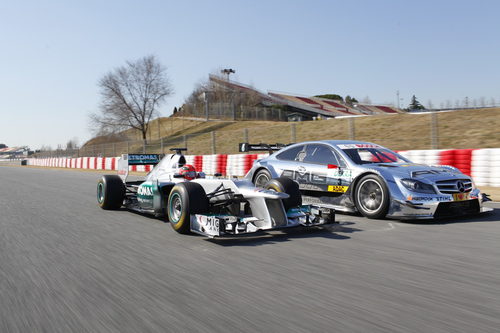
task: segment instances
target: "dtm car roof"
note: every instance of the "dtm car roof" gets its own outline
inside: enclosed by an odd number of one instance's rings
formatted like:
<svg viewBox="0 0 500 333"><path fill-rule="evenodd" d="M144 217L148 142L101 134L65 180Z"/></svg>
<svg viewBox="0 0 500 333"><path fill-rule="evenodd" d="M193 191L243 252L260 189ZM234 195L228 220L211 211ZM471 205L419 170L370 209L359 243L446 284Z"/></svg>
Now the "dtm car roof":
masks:
<svg viewBox="0 0 500 333"><path fill-rule="evenodd" d="M370 142L365 141L347 140L318 140L314 141L308 141L297 143L295 144L303 144L320 143L324 143L335 146L341 145L354 144L370 144L377 145L377 144Z"/></svg>

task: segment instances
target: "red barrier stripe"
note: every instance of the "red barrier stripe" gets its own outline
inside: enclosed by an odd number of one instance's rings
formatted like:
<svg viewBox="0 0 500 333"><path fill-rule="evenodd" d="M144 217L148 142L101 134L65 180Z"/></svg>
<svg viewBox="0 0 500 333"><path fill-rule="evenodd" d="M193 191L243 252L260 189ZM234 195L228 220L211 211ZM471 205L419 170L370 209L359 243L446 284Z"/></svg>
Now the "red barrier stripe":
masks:
<svg viewBox="0 0 500 333"><path fill-rule="evenodd" d="M193 160L194 166L197 172L201 172L203 167L203 155L197 155L195 156L194 157L194 162Z"/></svg>

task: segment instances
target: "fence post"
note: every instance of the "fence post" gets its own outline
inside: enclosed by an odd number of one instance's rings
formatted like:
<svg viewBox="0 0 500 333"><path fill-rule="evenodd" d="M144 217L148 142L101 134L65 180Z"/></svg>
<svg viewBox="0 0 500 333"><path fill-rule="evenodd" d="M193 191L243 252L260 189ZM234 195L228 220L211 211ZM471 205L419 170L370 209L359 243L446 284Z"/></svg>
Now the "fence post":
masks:
<svg viewBox="0 0 500 333"><path fill-rule="evenodd" d="M291 142L294 143L296 142L296 124L292 122L291 125L290 129L291 133L290 132L291 136Z"/></svg>
<svg viewBox="0 0 500 333"><path fill-rule="evenodd" d="M355 140L355 125L354 118L352 117L348 119L349 135L349 139L351 140Z"/></svg>
<svg viewBox="0 0 500 333"><path fill-rule="evenodd" d="M438 149L439 144L438 137L438 123L437 114L436 112L432 112L431 115L431 134L430 132L431 138L431 149Z"/></svg>
<svg viewBox="0 0 500 333"><path fill-rule="evenodd" d="M216 154L216 135L215 131L211 131L211 142L212 154Z"/></svg>
<svg viewBox="0 0 500 333"><path fill-rule="evenodd" d="M244 143L248 143L249 142L248 129L249 128L244 128L243 131L243 141Z"/></svg>

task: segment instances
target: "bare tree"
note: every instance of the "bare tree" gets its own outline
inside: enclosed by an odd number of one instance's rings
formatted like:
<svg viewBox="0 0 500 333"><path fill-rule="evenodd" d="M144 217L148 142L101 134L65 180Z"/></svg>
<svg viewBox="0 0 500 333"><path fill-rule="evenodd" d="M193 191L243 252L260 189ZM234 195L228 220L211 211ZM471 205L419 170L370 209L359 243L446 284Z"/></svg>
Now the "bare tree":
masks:
<svg viewBox="0 0 500 333"><path fill-rule="evenodd" d="M366 96L360 101L364 104L371 104L372 102L369 96Z"/></svg>
<svg viewBox="0 0 500 333"><path fill-rule="evenodd" d="M78 149L78 139L77 137L73 137L73 138L69 140L66 144L66 150Z"/></svg>
<svg viewBox="0 0 500 333"><path fill-rule="evenodd" d="M452 103L451 100L447 99L449 100L446 100L446 108L448 108L448 109L452 107Z"/></svg>
<svg viewBox="0 0 500 333"><path fill-rule="evenodd" d="M469 98L470 97L466 96L463 101L463 106L466 108L470 107L469 106Z"/></svg>
<svg viewBox="0 0 500 333"><path fill-rule="evenodd" d="M489 105L490 103L490 106L495 106L496 104L495 99L496 98L492 97L490 99Z"/></svg>
<svg viewBox="0 0 500 333"><path fill-rule="evenodd" d="M479 105L482 107L486 107L486 97L482 96L479 99Z"/></svg>
<svg viewBox="0 0 500 333"><path fill-rule="evenodd" d="M166 68L160 64L154 56L147 56L133 62L128 62L123 66L119 67L108 73L99 81L98 85L100 89L101 97L100 114L90 114L90 123L95 126L95 132L101 134L114 133L129 128L138 129L141 133L144 141L146 137L150 120L158 114L158 108L173 91L166 72Z"/></svg>
<svg viewBox="0 0 500 333"><path fill-rule="evenodd" d="M432 100L429 99L427 103L428 107L426 108L431 109L435 108L434 107L433 102L432 104Z"/></svg>

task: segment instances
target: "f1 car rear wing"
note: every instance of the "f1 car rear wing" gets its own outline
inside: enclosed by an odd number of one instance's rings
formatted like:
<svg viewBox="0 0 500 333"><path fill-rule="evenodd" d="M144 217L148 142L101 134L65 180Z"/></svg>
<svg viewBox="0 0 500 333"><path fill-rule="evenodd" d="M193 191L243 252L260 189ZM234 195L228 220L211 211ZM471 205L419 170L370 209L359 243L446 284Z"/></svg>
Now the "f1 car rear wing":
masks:
<svg viewBox="0 0 500 333"><path fill-rule="evenodd" d="M134 165L155 165L159 163L164 155L158 154L122 154L121 158L119 159L117 164L118 170L118 174L124 183L129 173L129 166Z"/></svg>
<svg viewBox="0 0 500 333"><path fill-rule="evenodd" d="M261 151L269 151L270 155L273 151L278 151L287 146L291 144L286 144L278 143L272 144L262 143L256 144L244 143L240 143L239 146L239 152Z"/></svg>

